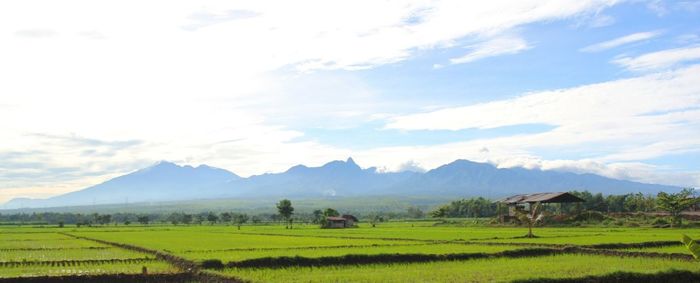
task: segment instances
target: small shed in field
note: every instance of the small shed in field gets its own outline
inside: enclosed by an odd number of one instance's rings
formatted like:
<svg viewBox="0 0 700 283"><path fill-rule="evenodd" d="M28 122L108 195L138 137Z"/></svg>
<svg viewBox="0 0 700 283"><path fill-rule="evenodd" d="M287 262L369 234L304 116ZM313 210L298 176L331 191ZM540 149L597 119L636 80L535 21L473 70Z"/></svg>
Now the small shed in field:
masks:
<svg viewBox="0 0 700 283"><path fill-rule="evenodd" d="M351 227L355 226L355 223L359 221L358 220L355 216L347 214L345 214L341 216L342 218L346 219L346 223L347 227Z"/></svg>
<svg viewBox="0 0 700 283"><path fill-rule="evenodd" d="M326 221L324 227L327 228L345 228L354 227L356 221L357 223L358 219L352 215L346 214L347 215L342 215L342 217L326 217Z"/></svg>
<svg viewBox="0 0 700 283"><path fill-rule="evenodd" d="M514 217L516 214L516 210L520 209L524 209L525 205L531 206L536 203L548 204L549 203L573 203L584 202L585 200L567 192L548 192L544 193L522 194L508 197L497 201L499 203L508 205L508 217Z"/></svg>

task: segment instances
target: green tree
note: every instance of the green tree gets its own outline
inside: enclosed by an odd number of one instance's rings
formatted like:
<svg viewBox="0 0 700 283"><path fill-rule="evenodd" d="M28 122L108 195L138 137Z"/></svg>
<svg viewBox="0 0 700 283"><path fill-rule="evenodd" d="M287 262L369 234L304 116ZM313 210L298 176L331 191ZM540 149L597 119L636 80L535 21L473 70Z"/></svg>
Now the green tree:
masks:
<svg viewBox="0 0 700 283"><path fill-rule="evenodd" d="M174 225L178 225L182 220L183 217L182 216L180 213L171 213L168 217L167 219L170 223Z"/></svg>
<svg viewBox="0 0 700 283"><path fill-rule="evenodd" d="M207 216L206 214L200 213L201 214L197 214L195 218L195 223L199 225L203 225L201 224L206 220Z"/></svg>
<svg viewBox="0 0 700 283"><path fill-rule="evenodd" d="M377 222L378 223L385 222L384 217L378 214L372 214L374 215L370 215L369 219L371 220L369 221L372 226L372 227L376 227Z"/></svg>
<svg viewBox="0 0 700 283"><path fill-rule="evenodd" d="M325 227L327 224L327 217L336 217L340 216L340 213L336 210L332 208L327 208L323 210L319 223L321 227Z"/></svg>
<svg viewBox="0 0 700 283"><path fill-rule="evenodd" d="M105 225L111 223L112 220L110 219L112 218L111 215L107 214L103 214L105 215L99 215L97 218L97 222L101 225Z"/></svg>
<svg viewBox="0 0 700 283"><path fill-rule="evenodd" d="M336 217L340 216L340 213L336 210L332 208L326 208L323 212L323 216L328 217Z"/></svg>
<svg viewBox="0 0 700 283"><path fill-rule="evenodd" d="M193 215L189 214L183 214L182 217L182 222L186 225L188 225L192 223L194 219L193 220Z"/></svg>
<svg viewBox="0 0 700 283"><path fill-rule="evenodd" d="M698 202L698 199L694 197L694 189L690 188L685 188L678 193L672 194L667 193L663 192L658 193L657 198L657 207L669 213L671 217L671 225L673 228L674 224L682 225L682 221L681 212L687 209Z"/></svg>
<svg viewBox="0 0 700 283"><path fill-rule="evenodd" d="M409 218L418 219L423 218L425 217L425 213L419 208L414 206L410 206L407 210L407 214Z"/></svg>
<svg viewBox="0 0 700 283"><path fill-rule="evenodd" d="M228 212L223 212L225 213L221 213L220 218L223 223L228 223L232 221L233 220L233 216L232 214Z"/></svg>
<svg viewBox="0 0 700 283"><path fill-rule="evenodd" d="M207 222L208 220L211 226L217 222L218 222L219 218L215 213L211 212L209 212L207 216Z"/></svg>
<svg viewBox="0 0 700 283"><path fill-rule="evenodd" d="M147 215L137 216L137 222L138 222L143 225L147 225L148 224L150 220L148 216Z"/></svg>
<svg viewBox="0 0 700 283"><path fill-rule="evenodd" d="M249 216L246 214L236 214L234 215L233 216L233 222L237 225L237 229L240 230L241 225L245 223L249 220Z"/></svg>
<svg viewBox="0 0 700 283"><path fill-rule="evenodd" d="M294 209L290 200L286 199L282 199L284 200L279 201L276 206L277 206L278 212L281 217L286 220L286 229L292 229L292 217Z"/></svg>
<svg viewBox="0 0 700 283"><path fill-rule="evenodd" d="M312 223L314 224L318 224L322 222L323 218L323 211L319 209L317 209L312 212L313 218Z"/></svg>

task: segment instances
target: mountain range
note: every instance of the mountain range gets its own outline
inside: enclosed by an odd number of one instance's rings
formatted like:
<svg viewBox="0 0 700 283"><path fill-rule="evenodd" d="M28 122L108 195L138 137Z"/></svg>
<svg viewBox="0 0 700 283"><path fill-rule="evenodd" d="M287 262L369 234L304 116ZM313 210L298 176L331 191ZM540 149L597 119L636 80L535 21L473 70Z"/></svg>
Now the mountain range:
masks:
<svg viewBox="0 0 700 283"><path fill-rule="evenodd" d="M333 161L319 167L295 166L282 173L271 173L243 178L227 170L203 165L196 167L178 165L170 162L162 161L151 166L107 181L103 183L77 191L45 199L16 198L5 204L3 208L50 207L124 203L230 198L310 198L314 197L389 196L394 195L409 196L452 196L459 197L480 196L496 198L514 194L557 191L585 190L607 194L621 194L633 192L652 193L679 189L672 186L649 184L609 178L593 174L580 174L559 171L518 168L499 168L487 163L479 163L466 160L457 160L424 173L412 172L380 172L374 167L364 169L357 165L351 157L344 161Z"/></svg>

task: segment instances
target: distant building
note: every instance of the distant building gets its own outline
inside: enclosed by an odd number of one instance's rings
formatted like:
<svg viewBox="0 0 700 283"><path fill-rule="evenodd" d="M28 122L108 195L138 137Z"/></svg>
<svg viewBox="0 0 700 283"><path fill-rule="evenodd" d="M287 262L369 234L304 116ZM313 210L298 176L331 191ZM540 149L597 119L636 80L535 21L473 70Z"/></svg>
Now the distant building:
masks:
<svg viewBox="0 0 700 283"><path fill-rule="evenodd" d="M509 220L516 216L516 210L524 210L527 203L529 209L536 203L546 204L553 203L572 203L585 202L585 200L567 192L549 192L545 193L521 194L512 196L496 201L500 204L506 204L508 207L508 215L500 216L502 223Z"/></svg>
<svg viewBox="0 0 700 283"><path fill-rule="evenodd" d="M358 222L358 219L352 215L346 214L339 217L326 217L326 221L324 227L325 228L344 228L355 227L355 223Z"/></svg>

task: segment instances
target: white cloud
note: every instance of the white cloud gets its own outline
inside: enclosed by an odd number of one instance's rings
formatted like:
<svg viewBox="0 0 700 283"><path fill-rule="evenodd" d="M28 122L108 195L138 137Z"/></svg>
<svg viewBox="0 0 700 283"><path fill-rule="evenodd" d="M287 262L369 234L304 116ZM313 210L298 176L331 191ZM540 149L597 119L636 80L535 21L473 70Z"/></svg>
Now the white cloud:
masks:
<svg viewBox="0 0 700 283"><path fill-rule="evenodd" d="M426 169L421 166L418 162L411 160L410 160L401 164L397 170L397 172L407 172L405 171L414 172L421 172L421 173L426 171Z"/></svg>
<svg viewBox="0 0 700 283"><path fill-rule="evenodd" d="M678 64L696 60L700 60L700 45L686 47L659 51L645 54L635 57L619 57L612 62L631 71L645 71L662 69L672 67Z"/></svg>
<svg viewBox="0 0 700 283"><path fill-rule="evenodd" d="M522 38L517 36L503 36L501 37L497 37L475 45L469 46L470 52L460 57L450 59L450 64L462 64L471 62L490 57L502 55L516 54L532 47Z"/></svg>
<svg viewBox="0 0 700 283"><path fill-rule="evenodd" d="M430 112L395 117L386 127L391 129L414 130L456 130L472 128L484 129L523 124L548 124L562 127L576 125L613 122L620 118L629 118L635 121L661 121L676 114L640 116L646 113L680 110L692 105L700 105L700 85L696 82L700 76L700 65L674 71L652 74L640 77L582 86L574 88L530 93L515 98L459 107L448 108Z"/></svg>
<svg viewBox="0 0 700 283"><path fill-rule="evenodd" d="M86 0L50 1L0 1L0 75L3 79L0 90L0 154L23 153L14 161L15 167L0 165L0 177L28 173L40 164L44 179L37 181L29 177L3 179L4 196L35 189L38 196L58 193L47 188L77 189L139 168L161 158L193 164L205 163L226 168L243 175L282 170L301 161L313 165L350 156L350 151L303 140L303 133L290 130L289 123L312 120L342 126L345 118L371 117L376 103L374 92L350 76L327 76L314 83L304 82L305 74L289 74L289 70L315 72L327 69L353 70L397 62L411 57L416 51L450 47L464 39L494 38L480 47L492 47L471 57L515 52L497 46L498 40L509 40L521 49L528 45L521 39L509 37L508 32L530 23L567 19L614 5L618 1L600 0L566 2L533 0L525 1L356 1L343 3L323 1L287 2L241 1L116 1L98 2ZM53 141L50 137L77 137L108 142L138 140L139 144L117 149L99 144L77 146ZM397 165L405 161L405 156L386 161L369 158L376 165ZM420 164L435 165L435 160L416 159Z"/></svg>
<svg viewBox="0 0 700 283"><path fill-rule="evenodd" d="M610 40L594 44L580 49L580 51L585 52L598 52L628 44L641 41L647 40L658 36L663 33L660 31L650 31L644 32L635 33L620 37Z"/></svg>
<svg viewBox="0 0 700 283"><path fill-rule="evenodd" d="M534 134L522 134L496 138L471 140L432 147L397 148L377 150L371 154L389 159L395 152L397 160L402 152L413 152L413 159L429 168L449 161L446 157L460 156L474 160L489 161L504 167L521 166L550 169L560 168L575 172L572 168L613 177L624 177L621 173L615 171L611 164L631 164L658 157L700 151L700 137L697 130L700 126L700 64L670 72L664 72L633 78L558 90L530 93L514 98L460 107L447 108L430 112L393 117L385 128L405 130L457 130L474 128L483 129L526 124L546 124L556 126L551 130ZM665 183L684 185L699 185L699 183L683 184L679 182L691 180L692 171L682 178L649 170L642 170L637 166L628 168L628 176L640 181L661 180ZM555 152L559 155L571 154L591 156L589 161L583 160L562 162L544 161L536 152ZM591 164L605 165L596 170ZM484 154L483 147L489 148L488 154Z"/></svg>
<svg viewBox="0 0 700 283"><path fill-rule="evenodd" d="M589 24L590 27L597 28L604 27L612 25L617 21L614 17L607 15L596 15Z"/></svg>

